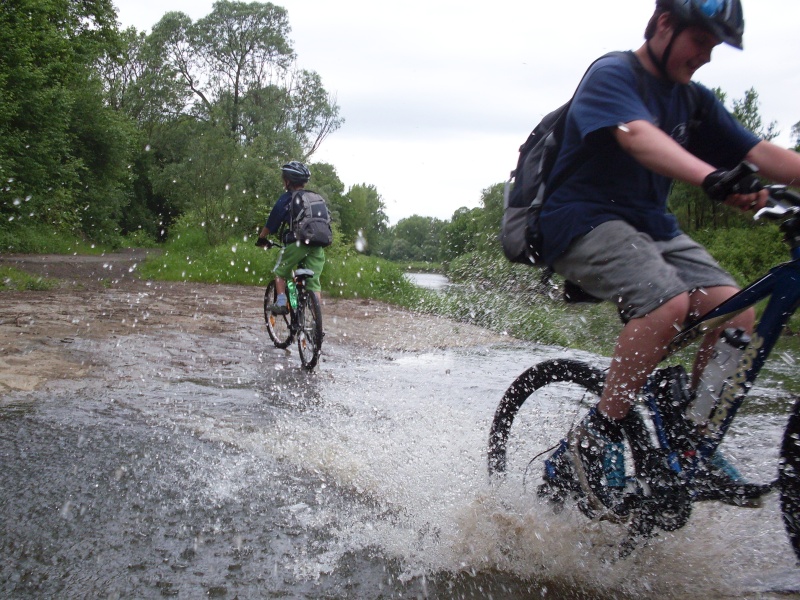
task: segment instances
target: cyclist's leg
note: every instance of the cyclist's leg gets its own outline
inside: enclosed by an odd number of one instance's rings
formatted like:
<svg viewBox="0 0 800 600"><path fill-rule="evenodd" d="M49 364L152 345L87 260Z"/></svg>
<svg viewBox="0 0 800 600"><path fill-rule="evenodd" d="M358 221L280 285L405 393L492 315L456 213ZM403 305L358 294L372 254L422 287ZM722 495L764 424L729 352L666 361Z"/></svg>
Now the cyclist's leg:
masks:
<svg viewBox="0 0 800 600"><path fill-rule="evenodd" d="M303 260L306 267L314 272L314 276L308 279L306 283L307 289L316 293L318 299L321 303L321 283L320 278L325 265L325 253L323 247L310 247L306 249L305 256Z"/></svg>
<svg viewBox="0 0 800 600"><path fill-rule="evenodd" d="M689 292L696 286L683 280L678 269L670 263L665 255L680 251L668 245L666 253L661 244L623 221L611 221L602 224L572 244L566 253L555 262L554 267L559 274L579 285L593 296L614 302L625 325L618 338L603 394L599 405L599 415L619 420L626 415L639 390L662 357L667 344L687 318L690 308Z"/></svg>
<svg viewBox="0 0 800 600"><path fill-rule="evenodd" d="M649 374L653 371L664 355L667 345L681 325L685 322L689 307L689 293L683 292L664 302L661 306L641 317L628 320L618 338L606 380L606 384L598 406L599 413L607 417L617 420L623 418L634 403L636 395L644 385Z"/></svg>
<svg viewBox="0 0 800 600"><path fill-rule="evenodd" d="M285 314L288 310L287 306L286 285L286 280L292 277L292 271L302 258L297 258L300 253L297 244L288 244L281 249L276 263L273 269L275 276L277 297L274 305L270 308L273 313Z"/></svg>
<svg viewBox="0 0 800 600"><path fill-rule="evenodd" d="M664 349L678 327L690 316L703 314L737 291L736 283L710 256L703 248L686 236L663 242L655 242L619 221L600 227L570 248L571 255L564 264L556 263L556 271L575 281L595 296L615 300L626 324L619 338L598 409L588 424L588 430L615 432L616 421L626 415L638 391L662 357ZM763 494L766 486L754 486L732 478L720 469L709 471L709 499L738 498ZM718 330L708 333L696 362L694 377L698 378L707 360L709 351L719 334ZM724 326L736 326L751 331L754 317L752 310L737 316ZM582 452L587 463L594 459L589 452ZM721 497L718 493L720 487L726 488ZM591 447L590 443L582 443L581 448ZM717 462L726 463L720 455Z"/></svg>
<svg viewBox="0 0 800 600"><path fill-rule="evenodd" d="M691 307L690 291L706 283L720 284L732 281L717 267L713 274L718 278L706 277L698 283L683 280L678 269L669 262L668 255L694 252L696 244L681 241L669 243L656 242L623 221L612 221L601 225L571 245L567 253L554 263L555 271L579 285L592 295L615 302L625 324L617 342L603 392L597 408L573 435L572 454L576 471L585 473L585 479L594 491L609 485L610 480L602 468L608 449L623 439L623 422L646 379L663 357L666 346L687 318Z"/></svg>

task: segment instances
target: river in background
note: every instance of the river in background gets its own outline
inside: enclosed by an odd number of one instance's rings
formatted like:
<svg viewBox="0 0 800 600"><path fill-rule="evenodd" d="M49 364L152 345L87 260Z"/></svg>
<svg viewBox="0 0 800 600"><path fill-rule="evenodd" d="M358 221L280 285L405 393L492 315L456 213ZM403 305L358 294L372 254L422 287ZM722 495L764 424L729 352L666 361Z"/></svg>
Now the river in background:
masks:
<svg viewBox="0 0 800 600"><path fill-rule="evenodd" d="M408 272L403 275L416 286L435 291L443 291L451 284L447 277L438 273L426 273Z"/></svg>

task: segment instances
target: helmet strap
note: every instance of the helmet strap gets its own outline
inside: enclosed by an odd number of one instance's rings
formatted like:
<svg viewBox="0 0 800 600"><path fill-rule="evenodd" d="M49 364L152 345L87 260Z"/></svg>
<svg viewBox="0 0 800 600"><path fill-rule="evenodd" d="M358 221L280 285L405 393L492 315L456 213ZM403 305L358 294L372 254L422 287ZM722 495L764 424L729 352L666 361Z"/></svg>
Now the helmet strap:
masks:
<svg viewBox="0 0 800 600"><path fill-rule="evenodd" d="M687 27L687 23L682 23L675 26L673 33L660 58L658 58L652 48L649 39L646 43L646 49L651 60L655 65L665 80L671 81L672 80L668 73L667 64L675 41L679 34Z"/></svg>

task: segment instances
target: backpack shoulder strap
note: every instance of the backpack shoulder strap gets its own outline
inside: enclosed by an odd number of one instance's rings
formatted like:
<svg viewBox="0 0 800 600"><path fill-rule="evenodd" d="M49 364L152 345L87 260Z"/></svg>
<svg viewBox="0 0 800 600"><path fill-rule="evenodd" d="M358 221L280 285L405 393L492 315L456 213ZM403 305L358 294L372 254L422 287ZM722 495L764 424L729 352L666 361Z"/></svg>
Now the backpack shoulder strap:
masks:
<svg viewBox="0 0 800 600"><path fill-rule="evenodd" d="M586 77L593 66L601 60L611 57L625 57L631 62L637 75L638 86L640 95L644 96L645 88L642 73L645 70L633 52L634 51L614 51L604 54L593 61L587 68L570 100L564 105L562 113L560 114L553 127L553 131L560 135L562 134L566 121L566 117L570 106L581 84ZM572 162L571 166L563 170L556 179L548 183L545 194L549 195L572 175L589 157L593 151L583 143L581 150Z"/></svg>
<svg viewBox="0 0 800 600"><path fill-rule="evenodd" d="M708 107L707 103L702 96L702 92L698 83L691 81L687 87L687 93L689 102L691 118L690 127L695 128L700 125L700 123L706 119L708 115Z"/></svg>
<svg viewBox="0 0 800 600"><path fill-rule="evenodd" d="M302 209L298 209L298 203L302 203L303 194L308 190L302 189L301 189L291 191L291 197L289 213L289 225L292 230L295 226L295 218L302 215Z"/></svg>

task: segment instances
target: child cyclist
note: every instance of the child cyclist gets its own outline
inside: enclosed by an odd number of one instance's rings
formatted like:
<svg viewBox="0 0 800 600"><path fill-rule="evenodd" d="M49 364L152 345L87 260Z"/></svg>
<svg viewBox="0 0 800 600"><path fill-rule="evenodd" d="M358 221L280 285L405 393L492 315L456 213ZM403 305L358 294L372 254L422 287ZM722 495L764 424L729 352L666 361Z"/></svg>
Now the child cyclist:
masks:
<svg viewBox="0 0 800 600"><path fill-rule="evenodd" d="M571 460L576 471L607 509L625 511L621 490L612 483L620 480L608 455L622 440L627 416L638 392L663 356L668 342L687 320L701 315L738 291L736 283L701 246L680 231L675 217L667 211L667 198L673 178L704 188L710 197L745 211L764 207L767 195L753 175L735 186L721 185L728 171L744 160L758 166L761 175L786 185L800 181L800 155L758 138L741 126L707 88L697 85L703 118L696 126L688 86L696 70L710 61L713 48L723 42L741 50L744 25L741 0L658 0L645 32L645 43L633 53L644 73L635 73L636 64L624 57L610 56L595 63L581 83L569 110L563 144L550 178L556 178L561 170L572 169L568 178L548 198L541 212L543 260L567 280L576 283L591 295L614 302L625 324L617 341L601 399L593 412L571 433ZM744 482L720 456L714 455L696 491L698 498L745 504L768 491L769 487ZM695 388L721 330L730 326L752 331L755 313L750 309L704 337L693 368L692 384ZM574 169L570 159L579 154L584 156L588 146L590 157Z"/></svg>
<svg viewBox="0 0 800 600"><path fill-rule="evenodd" d="M323 247L298 243L291 229L287 228L282 240L284 245L274 269L277 295L276 302L268 308L274 314L288 315L286 288L286 279L292 276L292 272L302 261L306 267L314 272L314 276L308 279L306 283L307 289L319 295L321 290L320 277L325 264L325 253ZM281 227L289 225L291 220L293 192L304 189L311 176L309 169L303 163L292 161L281 167L285 191L278 199L269 216L256 242L257 246L270 246L268 236L279 231Z"/></svg>

